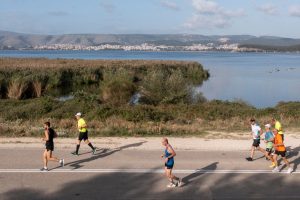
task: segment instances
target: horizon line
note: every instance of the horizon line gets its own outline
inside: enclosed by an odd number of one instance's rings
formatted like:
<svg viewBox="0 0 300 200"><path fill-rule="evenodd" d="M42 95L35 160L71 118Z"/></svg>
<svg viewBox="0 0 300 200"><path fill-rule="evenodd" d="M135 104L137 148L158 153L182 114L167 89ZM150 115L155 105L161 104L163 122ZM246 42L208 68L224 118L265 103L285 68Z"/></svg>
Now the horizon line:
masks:
<svg viewBox="0 0 300 200"><path fill-rule="evenodd" d="M291 39L300 39L300 38L284 36L272 35L262 35L242 34L223 34L225 35L219 34L211 34L211 35L192 33L56 33L58 34L50 33L38 33L22 32L6 30L0 30L0 32L5 32L18 34L33 35L52 36L71 35L185 35L206 36L210 37L217 36L251 36L259 38L262 37L273 37Z"/></svg>

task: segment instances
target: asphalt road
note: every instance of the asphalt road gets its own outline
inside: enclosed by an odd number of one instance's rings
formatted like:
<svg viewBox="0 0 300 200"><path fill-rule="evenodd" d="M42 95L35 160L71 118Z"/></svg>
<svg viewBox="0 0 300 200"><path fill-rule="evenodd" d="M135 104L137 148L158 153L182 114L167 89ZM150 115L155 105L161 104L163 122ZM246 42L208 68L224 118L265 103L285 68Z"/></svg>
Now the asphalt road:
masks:
<svg viewBox="0 0 300 200"><path fill-rule="evenodd" d="M57 149L54 153L59 157L65 157L66 166L60 169L56 163L49 163L50 172L38 172L42 165L41 157L42 149L31 148L27 149L0 149L0 200L35 199L104 199L179 199L300 199L300 173L298 149L293 150L289 158L295 170L294 174L286 174L284 165L282 173L272 173L269 167L270 163L263 158L259 152L256 155L256 160L252 162L245 161L248 152L238 152L178 151L175 160L175 174L182 178L185 184L180 188L167 188L168 181L163 175L163 161L160 157L162 151L128 150L129 147L141 145L137 143L116 149L98 151L97 155L92 156L88 149L83 149L79 157L70 155L71 150Z"/></svg>

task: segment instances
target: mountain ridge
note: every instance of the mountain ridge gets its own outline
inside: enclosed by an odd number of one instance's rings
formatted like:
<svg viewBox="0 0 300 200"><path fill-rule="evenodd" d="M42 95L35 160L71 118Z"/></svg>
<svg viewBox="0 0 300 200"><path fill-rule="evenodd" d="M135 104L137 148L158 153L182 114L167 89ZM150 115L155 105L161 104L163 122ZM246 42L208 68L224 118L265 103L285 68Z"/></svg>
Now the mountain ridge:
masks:
<svg viewBox="0 0 300 200"><path fill-rule="evenodd" d="M47 46L65 44L85 46L95 46L107 44L122 45L138 45L145 44L179 46L190 46L196 44L201 44L206 45L211 43L219 45L222 44L237 44L242 46L246 46L257 47L255 46L282 47L295 46L300 45L300 39L282 37L272 36L264 36L240 35L210 35L212 36L196 34L72 34L50 35L34 34L20 33L0 30L0 49L18 49L31 48L39 46Z"/></svg>

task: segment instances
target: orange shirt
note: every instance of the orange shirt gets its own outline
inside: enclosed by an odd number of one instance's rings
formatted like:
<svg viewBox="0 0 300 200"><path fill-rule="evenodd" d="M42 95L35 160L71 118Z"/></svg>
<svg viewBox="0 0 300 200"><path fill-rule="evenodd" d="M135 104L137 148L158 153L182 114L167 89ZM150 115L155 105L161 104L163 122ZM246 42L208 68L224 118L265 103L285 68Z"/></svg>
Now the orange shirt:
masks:
<svg viewBox="0 0 300 200"><path fill-rule="evenodd" d="M278 151L286 151L286 149L283 143L282 136L279 134L278 133L275 137L274 142L275 145L281 144L281 146L277 146L274 148Z"/></svg>

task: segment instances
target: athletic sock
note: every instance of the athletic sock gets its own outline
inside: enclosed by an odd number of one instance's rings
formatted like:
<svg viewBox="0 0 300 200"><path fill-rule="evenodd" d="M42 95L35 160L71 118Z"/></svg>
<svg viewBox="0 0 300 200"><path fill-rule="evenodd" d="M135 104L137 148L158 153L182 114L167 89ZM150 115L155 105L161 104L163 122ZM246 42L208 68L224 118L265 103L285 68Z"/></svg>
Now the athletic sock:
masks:
<svg viewBox="0 0 300 200"><path fill-rule="evenodd" d="M92 144L90 143L87 145L90 146L94 151L94 148Z"/></svg>
<svg viewBox="0 0 300 200"><path fill-rule="evenodd" d="M77 145L76 148L76 154L78 154L80 146L81 145Z"/></svg>

